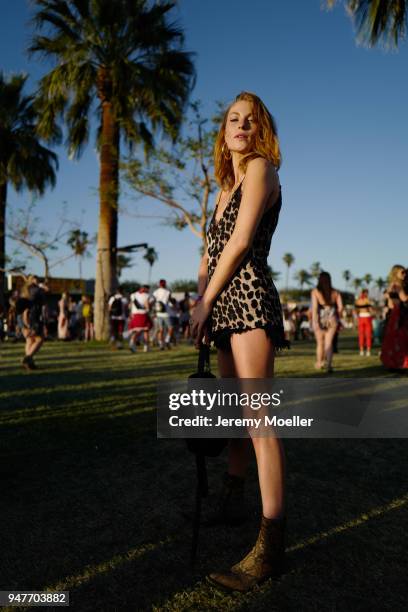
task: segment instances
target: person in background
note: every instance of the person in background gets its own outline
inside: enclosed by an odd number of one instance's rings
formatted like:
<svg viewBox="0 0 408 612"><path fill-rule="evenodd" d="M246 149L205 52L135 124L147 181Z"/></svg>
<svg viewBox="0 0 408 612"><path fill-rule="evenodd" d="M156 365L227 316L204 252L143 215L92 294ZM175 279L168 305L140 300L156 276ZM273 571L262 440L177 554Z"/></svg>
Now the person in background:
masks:
<svg viewBox="0 0 408 612"><path fill-rule="evenodd" d="M7 327L7 336L15 341L19 338L22 330L18 329L16 308L17 302L19 298L19 293L16 289L11 295L9 299L9 307L7 313L7 317L6 321Z"/></svg>
<svg viewBox="0 0 408 612"><path fill-rule="evenodd" d="M400 270L399 276L402 280L397 292L396 283L389 294L389 298L393 301L393 305L389 313L384 336L380 357L383 364L386 368L394 370L404 370L408 369L408 275L406 269L403 274Z"/></svg>
<svg viewBox="0 0 408 612"><path fill-rule="evenodd" d="M40 284L37 276L29 276L23 288L20 299L17 306L17 312L22 316L23 335L26 341L25 346L25 355L21 363L25 369L32 370L37 369L34 359L34 355L38 353L43 343L43 306L45 302L45 296L48 291L48 287L44 283Z"/></svg>
<svg viewBox="0 0 408 612"><path fill-rule="evenodd" d="M368 289L363 289L355 302L355 307L358 320L358 332L360 356L364 356L366 348L366 355L371 356L372 338L373 329L372 322L373 305L369 298L369 294Z"/></svg>
<svg viewBox="0 0 408 612"><path fill-rule="evenodd" d="M92 302L90 297L86 295L82 295L82 312L84 323L84 341L90 341L94 339L93 307Z"/></svg>
<svg viewBox="0 0 408 612"><path fill-rule="evenodd" d="M121 287L119 287L113 296L111 296L108 303L110 322L110 332L111 348L114 349L122 348L122 344L123 334L128 304L128 300L124 297L123 292Z"/></svg>
<svg viewBox="0 0 408 612"><path fill-rule="evenodd" d="M300 311L300 335L302 340L308 340L310 339L310 335L311 329L310 331L309 310L309 309L306 305L306 307L302 307Z"/></svg>
<svg viewBox="0 0 408 612"><path fill-rule="evenodd" d="M137 350L136 345L141 334L143 334L144 352L148 352L149 348L149 332L153 325L152 321L149 314L150 308L154 300L149 293L149 285L143 285L135 292L130 295L130 308L131 318L128 328L127 335L129 338L129 348L132 353L136 353Z"/></svg>
<svg viewBox="0 0 408 612"><path fill-rule="evenodd" d="M385 305L385 312L387 319L395 305L397 305L399 301L399 293L403 286L404 281L406 277L406 271L403 265L396 264L392 268L388 276L388 285L386 290L384 294L386 304Z"/></svg>
<svg viewBox="0 0 408 612"><path fill-rule="evenodd" d="M283 310L283 325L285 337L285 339L289 342L293 341L295 332L295 326L290 312L288 308L286 306Z"/></svg>
<svg viewBox="0 0 408 612"><path fill-rule="evenodd" d="M373 346L377 347L381 346L383 336L384 320L382 317L382 309L377 307L378 308L373 309L372 323L373 329Z"/></svg>
<svg viewBox="0 0 408 612"><path fill-rule="evenodd" d="M59 312L58 317L58 340L69 340L69 328L70 306L70 297L67 292L63 292L60 299L58 303Z"/></svg>
<svg viewBox="0 0 408 612"><path fill-rule="evenodd" d="M312 313L312 323L316 341L316 362L315 367L319 370L326 367L328 373L332 373L333 339L338 327L339 319L343 310L342 298L340 292L332 287L331 278L329 272L321 272L318 279L317 287L311 291Z"/></svg>
<svg viewBox="0 0 408 612"><path fill-rule="evenodd" d="M190 326L189 322L192 303L189 292L184 292L184 298L179 302L180 314L180 324L182 337L186 340L190 340Z"/></svg>
<svg viewBox="0 0 408 612"><path fill-rule="evenodd" d="M83 296L81 296L79 300L75 306L75 335L79 340L83 340L84 336L84 326L85 328L83 313Z"/></svg>
<svg viewBox="0 0 408 612"><path fill-rule="evenodd" d="M175 346L177 342L177 338L179 330L180 308L176 298L170 297L167 309L169 317L168 340L169 344L173 343Z"/></svg>
<svg viewBox="0 0 408 612"><path fill-rule="evenodd" d="M156 316L156 323L158 327L157 336L160 350L164 350L164 347L170 349L169 326L169 318L168 307L171 296L171 292L167 287L166 279L161 279L159 282L159 287L153 292L154 304L154 308Z"/></svg>

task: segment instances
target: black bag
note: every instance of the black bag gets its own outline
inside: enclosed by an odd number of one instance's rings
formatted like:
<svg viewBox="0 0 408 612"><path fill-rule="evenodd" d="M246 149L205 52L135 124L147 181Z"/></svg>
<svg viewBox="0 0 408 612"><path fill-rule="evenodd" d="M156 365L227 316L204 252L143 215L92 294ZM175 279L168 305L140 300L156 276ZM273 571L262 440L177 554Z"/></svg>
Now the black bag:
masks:
<svg viewBox="0 0 408 612"><path fill-rule="evenodd" d="M186 442L188 450L195 454L197 474L197 482L195 506L195 510L193 522L193 534L191 552L191 563L193 563L196 557L201 511L201 505L202 499L208 496L208 484L206 464L206 456L215 457L219 455L228 443L228 439L213 438L188 438ZM201 344L199 351L198 362L198 371L192 374L189 378L217 378L211 373L210 366L210 351L207 345Z"/></svg>
<svg viewBox="0 0 408 612"><path fill-rule="evenodd" d="M110 310L110 315L116 317L121 317L123 313L123 307L122 298L115 298L112 303Z"/></svg>
<svg viewBox="0 0 408 612"><path fill-rule="evenodd" d="M228 441L226 439L214 438L190 438L186 440L188 451L205 456L212 457L218 456L226 446ZM189 378L217 378L210 370L210 350L208 345L201 344L198 359L198 370L189 376Z"/></svg>
<svg viewBox="0 0 408 612"><path fill-rule="evenodd" d="M156 300L154 307L155 307L155 312L158 313L165 313L166 311L166 306L164 302L159 300Z"/></svg>
<svg viewBox="0 0 408 612"><path fill-rule="evenodd" d="M133 303L136 309L141 310L146 310L145 306L143 306L135 297L133 300Z"/></svg>

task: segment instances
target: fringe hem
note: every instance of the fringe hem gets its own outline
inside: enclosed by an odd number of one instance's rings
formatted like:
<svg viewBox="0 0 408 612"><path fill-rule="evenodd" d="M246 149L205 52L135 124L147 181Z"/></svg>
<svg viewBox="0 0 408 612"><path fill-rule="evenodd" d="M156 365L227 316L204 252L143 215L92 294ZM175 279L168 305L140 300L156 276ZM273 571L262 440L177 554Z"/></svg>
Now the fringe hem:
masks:
<svg viewBox="0 0 408 612"><path fill-rule="evenodd" d="M271 323L266 324L258 324L253 327L241 328L227 328L210 333L210 342L213 343L216 348L229 351L231 350L230 338L232 334L238 334L253 330L254 329L264 329L268 337L272 340L275 350L278 351L291 348L290 343L285 337L283 327L277 326Z"/></svg>

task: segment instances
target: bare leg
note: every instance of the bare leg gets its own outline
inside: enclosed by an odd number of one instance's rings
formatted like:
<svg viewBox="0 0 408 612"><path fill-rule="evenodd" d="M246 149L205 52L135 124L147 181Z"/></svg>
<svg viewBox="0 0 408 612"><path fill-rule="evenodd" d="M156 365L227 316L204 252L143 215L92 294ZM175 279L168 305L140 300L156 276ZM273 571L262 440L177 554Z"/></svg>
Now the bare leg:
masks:
<svg viewBox="0 0 408 612"><path fill-rule="evenodd" d="M138 338L140 334L140 330L132 330L129 340L129 347L132 352L136 351L136 343Z"/></svg>
<svg viewBox="0 0 408 612"><path fill-rule="evenodd" d="M149 332L146 328L144 331L143 329L143 338L144 348L144 352L148 352L149 348Z"/></svg>
<svg viewBox="0 0 408 612"><path fill-rule="evenodd" d="M33 344L34 344L35 340L36 339L32 336L28 336L27 333L29 333L24 331L23 334L24 334L26 338L25 349L25 354L26 356L30 356Z"/></svg>
<svg viewBox="0 0 408 612"><path fill-rule="evenodd" d="M284 513L284 482L285 472L283 446L280 440L275 437L253 437L252 441L256 455L260 488L261 492L263 516L267 518L280 518ZM234 334L231 339L231 344L236 372L239 378L272 378L274 371L274 349L271 341L262 328L239 334Z"/></svg>
<svg viewBox="0 0 408 612"><path fill-rule="evenodd" d="M336 331L337 325L331 327L326 331L324 341L324 351L326 360L327 368L331 368L333 353L333 341Z"/></svg>
<svg viewBox="0 0 408 612"><path fill-rule="evenodd" d="M26 348L26 354L28 357L32 357L38 352L41 347L43 343L43 338L39 336L36 336L30 339L32 340L30 347L29 346L28 351Z"/></svg>
<svg viewBox="0 0 408 612"><path fill-rule="evenodd" d="M318 369L322 367L324 361L325 351L325 334L326 332L318 327L313 330L315 331L316 347L316 368Z"/></svg>

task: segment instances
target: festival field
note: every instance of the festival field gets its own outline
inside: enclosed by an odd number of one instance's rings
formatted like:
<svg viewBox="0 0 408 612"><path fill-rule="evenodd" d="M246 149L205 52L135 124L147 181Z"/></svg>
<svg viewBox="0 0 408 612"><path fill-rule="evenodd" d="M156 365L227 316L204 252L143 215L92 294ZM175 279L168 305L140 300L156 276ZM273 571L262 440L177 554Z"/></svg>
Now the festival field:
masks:
<svg viewBox="0 0 408 612"><path fill-rule="evenodd" d="M189 565L191 526L181 514L193 504L195 473L193 457L187 453L183 442L156 440L155 388L158 379L187 377L195 368L196 352L186 344L170 351L133 354L126 350L113 352L104 345L48 342L38 356L39 371L25 373L20 364L24 345L7 343L0 346L1 490L1 573L3 589L70 590L71 605L76 611L153 610L179 611L214 610L367 610L404 609L406 592L408 501L406 482L408 447L406 440L285 440L288 466L288 571L280 580L271 580L248 595L223 595L206 584L206 573L228 567L252 546L257 534L260 503L253 461L247 487L251 518L243 529L201 528L198 558L194 570ZM334 357L335 376L393 376L382 370L377 354L363 358L358 355L355 336L345 333L340 337L340 353ZM276 359L276 373L288 376L325 376L314 371L314 343L303 341ZM215 489L224 469L223 458L208 461L211 489Z"/></svg>

